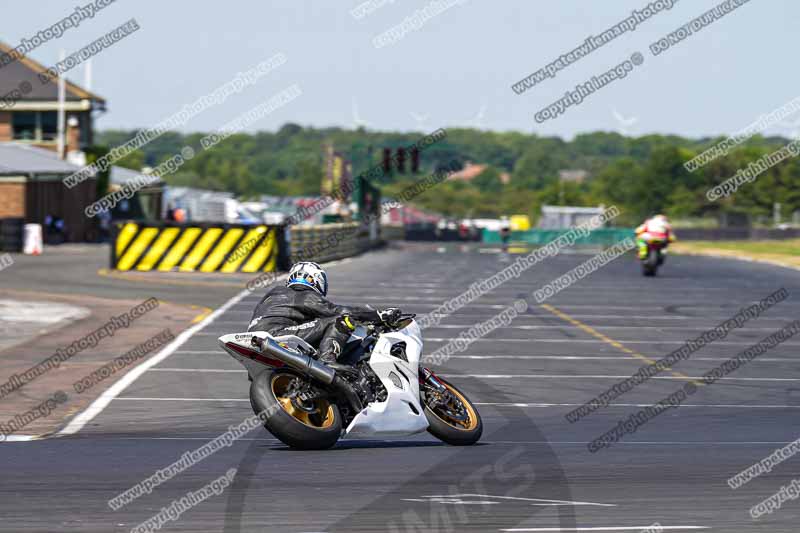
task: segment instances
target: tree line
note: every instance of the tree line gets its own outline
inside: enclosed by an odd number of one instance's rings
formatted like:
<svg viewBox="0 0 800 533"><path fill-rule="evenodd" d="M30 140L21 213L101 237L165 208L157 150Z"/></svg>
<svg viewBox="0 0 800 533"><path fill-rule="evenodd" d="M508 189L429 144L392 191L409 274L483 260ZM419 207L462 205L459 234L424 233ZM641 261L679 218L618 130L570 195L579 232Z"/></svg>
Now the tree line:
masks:
<svg viewBox="0 0 800 533"><path fill-rule="evenodd" d="M384 197L395 195L438 170L471 163L488 165L472 182L447 181L414 198L415 205L453 217L489 217L525 213L535 218L542 204L583 206L616 205L623 211L617 222L628 226L655 212L664 212L675 218L711 218L738 216L757 221L771 217L774 203L780 203L785 216L800 209L800 162L793 157L769 169L729 197L711 203L706 196L708 189L735 175L740 169L791 142L787 138L756 136L691 173L684 164L724 138L691 139L670 135L623 136L617 133L599 132L581 134L570 140L517 132L492 132L469 129L447 129L447 137L423 150L419 175L394 173L383 180ZM323 146L328 142L352 161L355 174L380 164L383 147L398 148L414 144L424 133L399 133L333 128L308 128L288 123L277 131L235 134L208 151L201 150L175 174L165 178L168 184L232 192L247 199L263 195L318 195L323 174ZM155 167L188 145L197 146L205 133L183 134L169 131L119 163L129 168ZM110 149L136 136L136 131L107 130L98 134L98 143ZM587 177L581 182L559 180L561 170L584 170ZM507 185L500 180L503 173L511 175Z"/></svg>

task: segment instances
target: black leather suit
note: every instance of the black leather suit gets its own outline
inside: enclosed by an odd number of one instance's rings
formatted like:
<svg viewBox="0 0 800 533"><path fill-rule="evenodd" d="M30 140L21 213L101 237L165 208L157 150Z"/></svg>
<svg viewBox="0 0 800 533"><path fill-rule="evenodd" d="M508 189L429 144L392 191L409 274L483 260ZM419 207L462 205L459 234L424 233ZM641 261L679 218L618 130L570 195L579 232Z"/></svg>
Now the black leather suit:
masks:
<svg viewBox="0 0 800 533"><path fill-rule="evenodd" d="M309 287L301 286L278 286L268 291L256 307L247 331L266 331L274 336L287 335L296 335L310 344L319 348L321 354L337 357L341 354L342 347L349 337L350 331L343 320L343 316L350 316L356 320L376 321L380 319L377 311L362 307L338 306Z"/></svg>

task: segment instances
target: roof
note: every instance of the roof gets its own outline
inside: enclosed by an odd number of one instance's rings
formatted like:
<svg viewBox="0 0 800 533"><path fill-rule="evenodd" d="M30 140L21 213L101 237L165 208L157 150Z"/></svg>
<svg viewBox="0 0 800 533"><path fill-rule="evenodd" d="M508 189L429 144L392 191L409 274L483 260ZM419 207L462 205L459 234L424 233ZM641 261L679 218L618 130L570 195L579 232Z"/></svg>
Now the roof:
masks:
<svg viewBox="0 0 800 533"><path fill-rule="evenodd" d="M0 175L57 174L72 174L82 168L60 159L54 151L19 143L12 143L0 143Z"/></svg>
<svg viewBox="0 0 800 533"><path fill-rule="evenodd" d="M112 166L109 175L110 183L114 185L123 185L140 177L152 179L152 176L148 176L138 171L118 166Z"/></svg>
<svg viewBox="0 0 800 533"><path fill-rule="evenodd" d="M449 175L448 180L457 180L470 181L482 173L489 165L483 164L473 164L468 161L462 170Z"/></svg>
<svg viewBox="0 0 800 533"><path fill-rule="evenodd" d="M23 82L30 84L30 91L22 96L21 101L25 102L46 101L58 101L58 85L55 80L49 83L44 84L38 79L37 74L45 72L49 68L28 57L23 57L4 66L0 66L0 96L5 95L14 90L18 90ZM84 89L65 79L65 99L69 102L75 102L83 100L91 100L105 107L105 99ZM0 42L0 54L5 54L14 51L12 47Z"/></svg>

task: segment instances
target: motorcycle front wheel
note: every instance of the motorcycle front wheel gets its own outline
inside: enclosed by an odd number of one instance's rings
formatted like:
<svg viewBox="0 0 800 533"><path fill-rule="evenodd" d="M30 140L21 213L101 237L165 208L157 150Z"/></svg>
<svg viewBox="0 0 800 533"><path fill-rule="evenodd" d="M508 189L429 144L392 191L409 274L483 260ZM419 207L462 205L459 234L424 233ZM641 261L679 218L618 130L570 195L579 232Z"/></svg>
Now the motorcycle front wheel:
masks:
<svg viewBox="0 0 800 533"><path fill-rule="evenodd" d="M449 397L443 398L431 389L426 390L424 401L424 411L429 423L428 431L437 438L448 444L455 445L473 445L481 438L483 428L481 418L477 410L468 398L453 385L441 378L436 378L448 389Z"/></svg>
<svg viewBox="0 0 800 533"><path fill-rule="evenodd" d="M330 448L336 444L342 432L342 417L336 404L324 399L317 399L309 401L303 401L296 395L304 383L304 378L296 372L286 369L266 370L253 379L250 388L250 398L251 406L255 414L264 413L263 418L264 425L271 434L290 447L305 450L318 450Z"/></svg>

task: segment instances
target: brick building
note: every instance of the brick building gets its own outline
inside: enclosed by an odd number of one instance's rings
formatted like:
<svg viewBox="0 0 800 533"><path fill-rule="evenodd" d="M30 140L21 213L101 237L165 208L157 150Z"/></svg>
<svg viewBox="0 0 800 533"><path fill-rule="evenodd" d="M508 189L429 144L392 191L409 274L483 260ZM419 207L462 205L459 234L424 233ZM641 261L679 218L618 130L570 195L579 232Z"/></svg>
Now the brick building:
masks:
<svg viewBox="0 0 800 533"><path fill-rule="evenodd" d="M56 150L57 140L58 85L56 80L42 83L38 75L45 72L47 67L26 57L0 67L0 142L12 141L29 144L51 150ZM106 103L104 99L66 80L65 85L65 142L66 152L77 152L93 144L93 122L96 115L105 111ZM12 49L0 41L0 53L7 53Z"/></svg>
<svg viewBox="0 0 800 533"><path fill-rule="evenodd" d="M97 198L96 179L89 179L70 190L61 181L67 176L79 170L85 162L84 150L93 144L93 128L96 115L105 111L106 100L72 83L65 81L65 95L64 153L58 155L58 116L59 104L57 80L42 83L39 74L46 72L46 66L26 57L0 67L0 219L10 219L20 222L44 224L56 218L62 230L53 242L93 240L96 236L96 221L85 216L83 209ZM9 52L11 48L0 42L0 54Z"/></svg>

